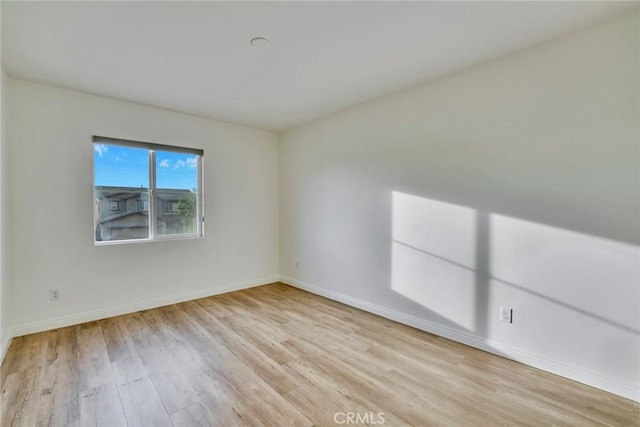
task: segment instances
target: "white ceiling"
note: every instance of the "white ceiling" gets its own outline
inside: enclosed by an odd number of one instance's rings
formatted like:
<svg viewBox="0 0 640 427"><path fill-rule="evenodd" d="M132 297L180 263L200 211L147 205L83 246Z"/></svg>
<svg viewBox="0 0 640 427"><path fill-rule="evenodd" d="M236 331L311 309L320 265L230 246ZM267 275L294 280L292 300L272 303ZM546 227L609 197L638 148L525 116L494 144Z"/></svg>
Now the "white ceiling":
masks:
<svg viewBox="0 0 640 427"><path fill-rule="evenodd" d="M63 2L2 2L2 64L10 76L81 90L259 128L279 131L370 99L394 92L563 34L637 7L637 3L593 2ZM266 36L273 44L268 48L250 48L249 41L254 36Z"/></svg>

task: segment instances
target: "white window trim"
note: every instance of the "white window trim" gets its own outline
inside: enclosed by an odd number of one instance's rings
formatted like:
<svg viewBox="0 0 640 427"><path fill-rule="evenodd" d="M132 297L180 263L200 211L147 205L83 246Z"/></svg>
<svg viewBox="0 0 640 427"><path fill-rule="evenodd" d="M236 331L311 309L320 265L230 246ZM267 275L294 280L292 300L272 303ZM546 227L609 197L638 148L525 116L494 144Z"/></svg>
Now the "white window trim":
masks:
<svg viewBox="0 0 640 427"><path fill-rule="evenodd" d="M189 148L106 137L98 136L93 136L92 151L97 143L112 145L119 145L131 148L141 148L149 150L149 180L148 197L149 237L145 239L135 239L100 241L95 240L96 228L95 220L92 233L95 246L156 242L163 241L200 239L204 237L204 205L203 201L204 185L203 175L204 157L204 151L200 149L193 149ZM168 234L157 235L157 221L156 214L158 207L158 201L155 196L156 188L156 151L165 151L177 153L193 154L197 156L197 176L196 211L196 233ZM93 196L95 201L95 154L92 155L94 176L93 181ZM99 209L94 202L94 218L99 217Z"/></svg>

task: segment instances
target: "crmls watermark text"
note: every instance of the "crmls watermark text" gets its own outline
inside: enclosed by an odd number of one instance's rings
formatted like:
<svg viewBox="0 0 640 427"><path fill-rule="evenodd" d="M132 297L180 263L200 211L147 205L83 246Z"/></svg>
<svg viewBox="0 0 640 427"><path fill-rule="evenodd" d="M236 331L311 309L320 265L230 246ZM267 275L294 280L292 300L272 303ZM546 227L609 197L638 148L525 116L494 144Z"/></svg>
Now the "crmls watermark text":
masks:
<svg viewBox="0 0 640 427"><path fill-rule="evenodd" d="M354 425L363 424L367 425L384 424L385 422L384 413L382 412L375 413L371 412L360 413L358 412L336 412L333 418L335 423L341 425Z"/></svg>

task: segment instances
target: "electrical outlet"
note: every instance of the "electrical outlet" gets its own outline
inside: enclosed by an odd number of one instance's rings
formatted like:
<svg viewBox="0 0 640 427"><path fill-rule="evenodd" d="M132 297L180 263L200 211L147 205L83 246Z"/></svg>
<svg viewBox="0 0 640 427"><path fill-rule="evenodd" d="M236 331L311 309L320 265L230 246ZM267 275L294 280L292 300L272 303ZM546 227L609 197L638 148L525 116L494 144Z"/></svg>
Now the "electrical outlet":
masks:
<svg viewBox="0 0 640 427"><path fill-rule="evenodd" d="M295 269L298 270L299 268L299 262L296 261L295 265Z"/></svg>
<svg viewBox="0 0 640 427"><path fill-rule="evenodd" d="M51 289L50 292L50 297L51 301L58 301L60 297L59 290L55 289Z"/></svg>
<svg viewBox="0 0 640 427"><path fill-rule="evenodd" d="M513 309L511 308L501 307L500 312L500 317L501 321L508 323L513 323L513 319L512 315L513 313Z"/></svg>

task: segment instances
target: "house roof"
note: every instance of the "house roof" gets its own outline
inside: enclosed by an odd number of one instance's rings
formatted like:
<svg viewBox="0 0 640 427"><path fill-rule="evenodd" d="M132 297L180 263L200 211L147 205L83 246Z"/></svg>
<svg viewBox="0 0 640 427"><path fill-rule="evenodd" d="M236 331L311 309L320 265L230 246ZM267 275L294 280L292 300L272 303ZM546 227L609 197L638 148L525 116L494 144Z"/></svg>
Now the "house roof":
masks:
<svg viewBox="0 0 640 427"><path fill-rule="evenodd" d="M148 217L148 212L142 211L129 211L125 212L120 212L118 213L102 219L100 219L96 222L99 224L102 224L120 219L134 215L138 215Z"/></svg>

